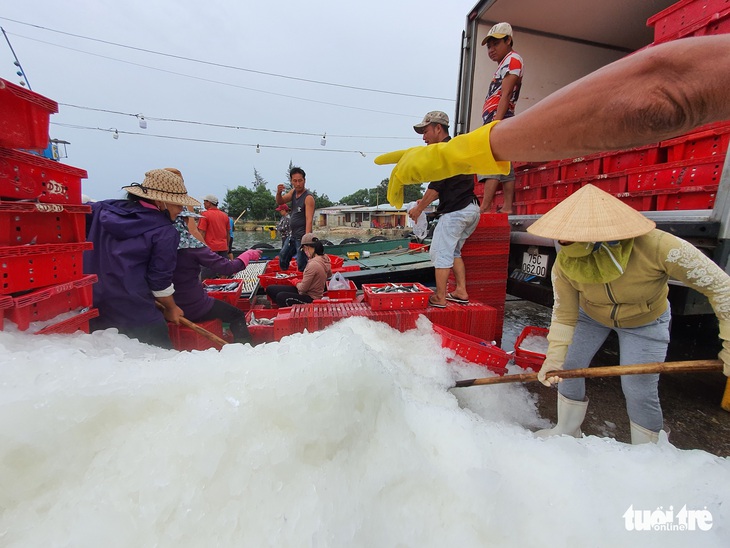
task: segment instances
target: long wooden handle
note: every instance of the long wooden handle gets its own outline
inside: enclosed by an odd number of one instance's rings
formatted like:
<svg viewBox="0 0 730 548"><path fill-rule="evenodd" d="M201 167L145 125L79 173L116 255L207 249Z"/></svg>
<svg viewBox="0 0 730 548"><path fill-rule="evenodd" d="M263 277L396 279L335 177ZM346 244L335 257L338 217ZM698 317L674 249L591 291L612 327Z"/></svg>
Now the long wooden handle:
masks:
<svg viewBox="0 0 730 548"><path fill-rule="evenodd" d="M582 368L571 370L558 370L548 372L548 377L556 376L562 379L575 378L607 377L627 375L661 373L700 372L720 372L724 369L721 360L694 360L692 361L662 362L656 362L644 364ZM530 382L537 381L537 373L518 374L457 381L454 387L462 387L521 382Z"/></svg>
<svg viewBox="0 0 730 548"><path fill-rule="evenodd" d="M228 344L228 342L209 331L197 324L183 317L181 317L179 321L183 325L191 329L197 333L201 335L217 345L222 346Z"/></svg>
<svg viewBox="0 0 730 548"><path fill-rule="evenodd" d="M228 345L228 342L209 331L199 325L192 322L184 317L180 317L179 322L183 325L189 328L211 341L220 346ZM158 301L154 302L158 308L163 311L165 310L164 305Z"/></svg>

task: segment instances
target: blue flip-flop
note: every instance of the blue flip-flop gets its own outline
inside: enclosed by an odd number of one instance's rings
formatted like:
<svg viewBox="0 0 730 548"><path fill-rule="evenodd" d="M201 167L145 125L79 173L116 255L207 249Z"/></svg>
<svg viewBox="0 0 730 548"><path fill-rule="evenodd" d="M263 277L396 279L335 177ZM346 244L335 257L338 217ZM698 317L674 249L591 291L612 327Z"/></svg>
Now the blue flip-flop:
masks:
<svg viewBox="0 0 730 548"><path fill-rule="evenodd" d="M446 298L447 302L448 301L454 302L458 304L465 305L469 303L469 299L462 299L455 296L451 293L447 293Z"/></svg>

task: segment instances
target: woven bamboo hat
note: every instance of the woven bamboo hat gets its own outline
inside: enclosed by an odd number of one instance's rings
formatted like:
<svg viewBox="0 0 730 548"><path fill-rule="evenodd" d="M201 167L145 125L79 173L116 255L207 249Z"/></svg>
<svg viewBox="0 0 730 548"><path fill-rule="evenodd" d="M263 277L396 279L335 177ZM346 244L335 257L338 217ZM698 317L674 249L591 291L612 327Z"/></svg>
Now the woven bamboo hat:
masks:
<svg viewBox="0 0 730 548"><path fill-rule="evenodd" d="M121 188L131 194L145 198L149 200L158 200L167 203L189 206L201 206L200 202L188 195L181 175L172 171L171 169L157 169L146 172L144 180L142 184L135 183Z"/></svg>
<svg viewBox="0 0 730 548"><path fill-rule="evenodd" d="M655 228L656 224L636 210L609 194L592 185L588 184L564 200L526 229L529 233L552 239L575 242L601 242L627 239L645 234Z"/></svg>

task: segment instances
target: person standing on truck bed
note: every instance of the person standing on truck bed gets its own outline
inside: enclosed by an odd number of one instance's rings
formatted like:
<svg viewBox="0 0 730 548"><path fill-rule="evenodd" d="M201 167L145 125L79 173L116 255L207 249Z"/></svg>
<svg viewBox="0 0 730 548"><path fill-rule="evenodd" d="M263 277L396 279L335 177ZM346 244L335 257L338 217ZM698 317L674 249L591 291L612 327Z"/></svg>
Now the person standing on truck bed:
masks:
<svg viewBox="0 0 730 548"><path fill-rule="evenodd" d="M403 185L415 184L465 173L509 173L510 161L541 162L576 157L594 153L638 147L677 137L703 125L730 119L730 34L685 38L644 49L604 67L553 93L517 116L482 126L447 142L386 153L375 158L376 165L396 164L390 175L387 194L389 203L395 207L403 206Z"/></svg>
<svg viewBox="0 0 730 548"><path fill-rule="evenodd" d="M435 270L436 293L429 298L429 305L440 308L446 308L446 301L452 301L461 304L468 304L465 264L461 257L461 250L464 243L477 227L480 216L478 201L474 193L474 177L471 173L431 182L423 196L407 213L415 223L428 205L438 199L439 203L436 213L440 217L434 232L430 249L430 254ZM446 113L439 111L433 111L426 114L421 123L413 126L415 131L423 136L423 140L429 146L451 140L448 133L449 121ZM447 293L447 285L449 274L452 269L456 280L456 289L451 293Z"/></svg>
<svg viewBox="0 0 730 548"><path fill-rule="evenodd" d="M292 257L296 256L298 272L303 272L308 260L307 256L301 248L301 241L303 236L312 232L313 218L315 207L315 201L313 195L305 188L306 182L306 175L303 169L294 166L290 171L291 190L284 195L284 184L278 184L275 200L278 206L291 202L290 227L291 233L283 245L279 257L280 266L281 270L287 270Z"/></svg>
<svg viewBox="0 0 730 548"><path fill-rule="evenodd" d="M513 32L510 23L502 22L493 26L482 42L482 46L487 45L489 58L499 64L493 76L482 110L482 118L484 124L514 116L516 103L519 97L523 75L523 58L513 50ZM513 214L513 207L515 188L515 177L514 170L510 166L510 172L506 175L496 174L478 175L478 179L484 182L484 193L480 209L482 213L490 211L498 185L502 184L504 199L503 206L499 212L509 214Z"/></svg>

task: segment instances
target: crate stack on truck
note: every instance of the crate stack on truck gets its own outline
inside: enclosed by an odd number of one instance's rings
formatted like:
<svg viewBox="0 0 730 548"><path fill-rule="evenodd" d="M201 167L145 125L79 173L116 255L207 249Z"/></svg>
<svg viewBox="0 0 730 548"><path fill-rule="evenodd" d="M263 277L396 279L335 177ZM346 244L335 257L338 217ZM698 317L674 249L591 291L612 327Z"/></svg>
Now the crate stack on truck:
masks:
<svg viewBox="0 0 730 548"><path fill-rule="evenodd" d="M584 185L590 183L616 196L639 211L657 211L713 209L730 139L730 121L704 126L678 138L634 149L537 164L515 163L515 215L543 214ZM730 33L730 0L681 0L646 20L648 26L654 28L654 41L650 46L687 37ZM495 207L501 207L503 199L500 191L495 199Z"/></svg>
<svg viewBox="0 0 730 548"><path fill-rule="evenodd" d="M0 329L4 328L4 320L13 321L22 332L29 329L38 334L69 333L81 330L88 332L90 319L99 314L92 306L92 286L97 276L83 274L83 252L92 248L92 244L85 241L85 217L91 207L81 204L81 180L87 177L87 171L44 158L37 153L48 147L50 115L58 111L57 102L0 78Z"/></svg>

